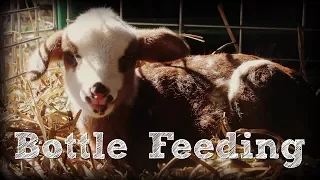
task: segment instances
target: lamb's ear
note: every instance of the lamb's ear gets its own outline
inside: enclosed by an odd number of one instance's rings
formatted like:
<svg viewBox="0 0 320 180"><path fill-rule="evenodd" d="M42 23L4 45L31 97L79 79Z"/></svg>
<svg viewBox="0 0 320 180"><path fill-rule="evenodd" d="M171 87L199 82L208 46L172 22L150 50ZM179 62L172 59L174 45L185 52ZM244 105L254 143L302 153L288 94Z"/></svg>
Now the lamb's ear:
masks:
<svg viewBox="0 0 320 180"><path fill-rule="evenodd" d="M63 31L57 31L47 39L46 39L44 43L40 44L39 48L36 49L31 56L28 63L28 70L27 79L31 80L32 81L39 79L46 71L49 65L49 63L55 60L60 60L62 57L62 52L61 47Z"/></svg>
<svg viewBox="0 0 320 180"><path fill-rule="evenodd" d="M168 29L164 28L158 28L156 29L136 29L137 34L139 43L139 48L138 59L141 60L157 62L163 62L175 60L186 56L190 54L190 48L188 44L184 40L184 39L174 32Z"/></svg>

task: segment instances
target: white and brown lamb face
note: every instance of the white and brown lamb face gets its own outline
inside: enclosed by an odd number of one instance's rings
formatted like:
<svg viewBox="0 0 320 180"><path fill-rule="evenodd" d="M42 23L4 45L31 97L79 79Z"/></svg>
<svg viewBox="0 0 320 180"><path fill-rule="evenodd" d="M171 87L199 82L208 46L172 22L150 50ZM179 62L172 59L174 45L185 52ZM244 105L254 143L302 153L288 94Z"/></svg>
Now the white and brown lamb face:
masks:
<svg viewBox="0 0 320 180"><path fill-rule="evenodd" d="M73 23L63 30L57 32L47 39L32 56L29 66L29 79L34 80L39 78L46 70L49 63L55 59L63 59L65 67L65 87L73 106L81 109L87 115L97 118L105 116L111 113L114 109L116 105L131 98L136 87L134 70L137 59L141 60L161 62L174 60L185 56L189 54L189 46L178 36L173 32L165 28L151 29L137 29L128 25L123 21L109 8L94 8L80 15Z"/></svg>

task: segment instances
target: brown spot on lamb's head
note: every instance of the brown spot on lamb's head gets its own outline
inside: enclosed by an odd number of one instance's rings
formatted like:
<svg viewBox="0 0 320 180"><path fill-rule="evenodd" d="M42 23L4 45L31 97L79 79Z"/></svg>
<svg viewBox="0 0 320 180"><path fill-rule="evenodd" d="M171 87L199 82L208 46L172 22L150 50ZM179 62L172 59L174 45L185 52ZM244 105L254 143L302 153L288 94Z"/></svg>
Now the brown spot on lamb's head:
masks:
<svg viewBox="0 0 320 180"><path fill-rule="evenodd" d="M118 104L125 102L134 96L136 86L135 81L135 68L137 60L160 62L170 61L184 57L189 54L189 47L184 40L172 31L165 28L149 29L137 29L127 24L123 21L109 8L93 8L82 14L71 24L63 30L56 32L51 36L35 51L30 60L28 76L30 80L35 80L41 77L47 69L50 62L54 60L64 60L65 72L64 76L66 91L74 107L80 109L87 115L98 118L103 117L111 113Z"/></svg>

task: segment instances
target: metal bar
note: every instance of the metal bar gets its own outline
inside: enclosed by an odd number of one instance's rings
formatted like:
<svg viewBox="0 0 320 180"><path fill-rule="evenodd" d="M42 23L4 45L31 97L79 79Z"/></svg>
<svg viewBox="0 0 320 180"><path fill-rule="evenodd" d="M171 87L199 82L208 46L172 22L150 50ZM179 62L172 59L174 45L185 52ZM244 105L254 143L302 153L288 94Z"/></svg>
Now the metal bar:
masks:
<svg viewBox="0 0 320 180"><path fill-rule="evenodd" d="M38 7L31 7L33 8L28 8L17 10L10 11L2 13L1 15L4 16L18 13L26 11L30 11L40 8Z"/></svg>
<svg viewBox="0 0 320 180"><path fill-rule="evenodd" d="M10 25L11 31L15 31L15 18L16 14L11 14L10 17L11 15ZM14 47L15 48L11 48L11 63L16 63L16 48ZM12 10L16 8L15 4L14 6L15 1L10 1L10 10ZM15 43L16 39L16 35L13 35L11 38L10 44Z"/></svg>
<svg viewBox="0 0 320 180"><path fill-rule="evenodd" d="M306 7L305 0L303 0L302 14L302 27L305 27L305 19Z"/></svg>
<svg viewBox="0 0 320 180"><path fill-rule="evenodd" d="M58 28L58 24L57 9L57 0L51 0L53 1L52 4L53 18L53 29L55 30L60 28ZM60 62L56 62L57 66L59 63Z"/></svg>
<svg viewBox="0 0 320 180"><path fill-rule="evenodd" d="M43 29L39 30L39 32L52 31L56 29L54 28L49 28L47 29ZM6 33L5 31L3 35L6 36L12 35L15 33L11 31L7 31ZM32 30L28 31L20 32L22 34L31 34L36 32Z"/></svg>
<svg viewBox="0 0 320 180"><path fill-rule="evenodd" d="M123 2L124 1L120 0L120 5L119 3L120 7L120 12L119 12L121 20L123 17Z"/></svg>
<svg viewBox="0 0 320 180"><path fill-rule="evenodd" d="M57 0L53 0L52 5L53 20L53 29L56 30L57 28Z"/></svg>
<svg viewBox="0 0 320 180"><path fill-rule="evenodd" d="M19 50L18 48L19 54L19 70L21 70L17 73L22 72L24 71L24 60L22 56L22 48L20 44L19 46ZM20 13L18 13L17 16L17 30L19 34L21 31L21 20ZM17 10L20 10L20 2L21 1L17 0Z"/></svg>
<svg viewBox="0 0 320 180"><path fill-rule="evenodd" d="M297 31L297 28L291 28L265 27L247 26L236 26L214 25L210 25L192 24L184 24L184 27L191 27L210 28L227 28L225 27L236 29L242 29L261 30L272 30L289 31ZM135 22L127 22L127 23L131 25L135 25L154 26L165 26L178 27L179 25L180 24L170 23L153 23ZM308 29L304 29L304 31L320 31L320 29L314 29L310 28ZM73 22L71 19L70 22Z"/></svg>
<svg viewBox="0 0 320 180"><path fill-rule="evenodd" d="M8 48L18 45L32 41L40 39L42 37L38 36L40 37L31 38L23 41L8 45L4 46L4 48Z"/></svg>
<svg viewBox="0 0 320 180"><path fill-rule="evenodd" d="M240 5L240 23L239 23L241 27L243 24L243 0L241 0ZM242 30L240 27L239 32L239 53L242 53Z"/></svg>
<svg viewBox="0 0 320 180"><path fill-rule="evenodd" d="M36 27L35 32L35 36L38 37L39 37L39 13L38 9L35 9L35 25ZM40 44L40 42L38 38L36 41L37 48L39 48ZM36 4L33 5L36 6Z"/></svg>
<svg viewBox="0 0 320 180"><path fill-rule="evenodd" d="M179 9L179 34L183 33L182 32L182 19L183 5L183 0L180 0Z"/></svg>
<svg viewBox="0 0 320 180"><path fill-rule="evenodd" d="M70 15L70 3L69 5L70 1L71 0L67 0L67 17L66 22L67 20L67 25L69 25Z"/></svg>
<svg viewBox="0 0 320 180"><path fill-rule="evenodd" d="M305 17L305 1L303 0L302 14L302 18L301 27L299 27L297 32L298 34L298 49L300 61L300 70L302 73L303 77L306 82L308 82L307 74L306 69L307 59L305 57L304 35Z"/></svg>
<svg viewBox="0 0 320 180"><path fill-rule="evenodd" d="M268 27L264 27L248 26L233 26L227 25L229 26L219 25L204 25L190 24L186 24L183 26L188 27L193 27L210 28L224 28L228 27L229 28L240 29L244 29L261 30L274 30L291 31L297 31L297 28L288 28ZM320 29L304 29L307 31L320 31Z"/></svg>
<svg viewBox="0 0 320 180"><path fill-rule="evenodd" d="M0 86L1 90L0 99L3 103L6 103L6 98L5 93L6 95L6 90L5 83L3 82L5 78L5 58L4 49L0 48L0 59L1 63L0 68L0 81L1 79ZM0 44L2 48L4 45L4 37L2 36L0 36ZM4 29L3 27L3 23L0 23L0 31L2 35ZM0 16L0 22L3 22L5 18L2 16Z"/></svg>
<svg viewBox="0 0 320 180"><path fill-rule="evenodd" d="M68 24L67 19L67 15L66 17L67 13L66 14L67 10L67 3L65 3L65 0L56 0L57 4L57 20L58 24L57 25L57 29L61 30L61 29L65 28Z"/></svg>

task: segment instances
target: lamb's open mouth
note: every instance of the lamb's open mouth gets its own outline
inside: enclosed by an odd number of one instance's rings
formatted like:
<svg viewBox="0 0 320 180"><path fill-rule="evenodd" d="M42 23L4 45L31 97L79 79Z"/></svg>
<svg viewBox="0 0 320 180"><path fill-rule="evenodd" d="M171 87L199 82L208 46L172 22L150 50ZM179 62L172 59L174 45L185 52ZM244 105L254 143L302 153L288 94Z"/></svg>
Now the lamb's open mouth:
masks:
<svg viewBox="0 0 320 180"><path fill-rule="evenodd" d="M98 113L103 114L106 110L108 106L106 105L102 105L90 104L91 107L95 113Z"/></svg>
<svg viewBox="0 0 320 180"><path fill-rule="evenodd" d="M87 95L85 99L86 101L92 109L94 113L101 115L103 115L107 109L109 104L113 101L113 99L111 95L108 96L103 98L91 98L88 96Z"/></svg>

